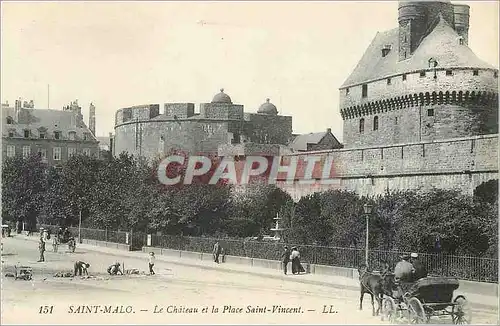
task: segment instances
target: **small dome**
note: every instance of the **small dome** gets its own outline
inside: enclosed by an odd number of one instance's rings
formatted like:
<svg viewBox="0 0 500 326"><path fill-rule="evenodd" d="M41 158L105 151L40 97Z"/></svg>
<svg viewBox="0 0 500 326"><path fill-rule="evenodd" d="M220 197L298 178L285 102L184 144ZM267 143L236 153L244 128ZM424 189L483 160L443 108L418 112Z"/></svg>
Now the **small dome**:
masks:
<svg viewBox="0 0 500 326"><path fill-rule="evenodd" d="M224 89L222 88L220 93L216 94L213 98L212 103L225 103L232 104L232 100L231 99L228 95L224 93Z"/></svg>
<svg viewBox="0 0 500 326"><path fill-rule="evenodd" d="M266 103L262 104L259 108L257 112L257 113L273 115L277 115L278 113L276 106L271 103L270 102L270 98L266 99Z"/></svg>

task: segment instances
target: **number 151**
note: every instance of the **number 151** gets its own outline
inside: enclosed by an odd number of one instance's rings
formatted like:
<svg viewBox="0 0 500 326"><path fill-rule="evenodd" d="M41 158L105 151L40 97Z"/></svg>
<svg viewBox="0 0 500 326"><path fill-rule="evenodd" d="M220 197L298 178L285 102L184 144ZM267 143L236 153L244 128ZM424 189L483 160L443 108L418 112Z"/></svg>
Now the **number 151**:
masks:
<svg viewBox="0 0 500 326"><path fill-rule="evenodd" d="M40 314L52 314L53 312L53 306L40 306L39 313Z"/></svg>

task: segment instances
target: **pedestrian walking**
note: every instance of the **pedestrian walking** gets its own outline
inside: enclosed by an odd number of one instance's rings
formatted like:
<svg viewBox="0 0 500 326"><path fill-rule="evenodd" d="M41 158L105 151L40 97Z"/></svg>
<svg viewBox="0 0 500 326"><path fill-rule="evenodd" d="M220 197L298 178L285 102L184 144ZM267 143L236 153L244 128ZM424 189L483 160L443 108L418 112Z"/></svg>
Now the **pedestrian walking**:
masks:
<svg viewBox="0 0 500 326"><path fill-rule="evenodd" d="M53 252L56 253L58 250L58 240L57 236L53 236L52 239Z"/></svg>
<svg viewBox="0 0 500 326"><path fill-rule="evenodd" d="M221 252L221 248L219 243L218 241L214 244L213 251L214 262L219 263L219 256Z"/></svg>
<svg viewBox="0 0 500 326"><path fill-rule="evenodd" d="M155 275L155 273L153 269L153 268L155 264L155 256L154 252L150 252L149 257L149 269L150 275Z"/></svg>
<svg viewBox="0 0 500 326"><path fill-rule="evenodd" d="M292 262L292 274L300 274L301 272L305 272L305 271L300 262L300 253L296 247L293 247L292 250L290 258Z"/></svg>
<svg viewBox="0 0 500 326"><path fill-rule="evenodd" d="M38 262L43 262L45 261L44 257L45 247L45 242L44 242L42 237L41 236L39 243L39 250L40 256Z"/></svg>
<svg viewBox="0 0 500 326"><path fill-rule="evenodd" d="M287 267L290 260L291 253L288 247L289 246L284 246L284 251L281 257L282 257L283 270L285 275L287 275Z"/></svg>

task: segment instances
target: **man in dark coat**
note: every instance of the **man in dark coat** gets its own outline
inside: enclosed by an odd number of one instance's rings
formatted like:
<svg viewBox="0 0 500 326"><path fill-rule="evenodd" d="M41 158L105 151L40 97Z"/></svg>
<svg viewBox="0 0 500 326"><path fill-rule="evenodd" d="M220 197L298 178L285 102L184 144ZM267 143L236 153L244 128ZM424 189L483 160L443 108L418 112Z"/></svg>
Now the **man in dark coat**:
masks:
<svg viewBox="0 0 500 326"><path fill-rule="evenodd" d="M411 262L414 268L413 281L416 281L422 278L423 278L427 277L428 273L425 266L424 265L418 258L418 254L416 253L412 253L411 256Z"/></svg>
<svg viewBox="0 0 500 326"><path fill-rule="evenodd" d="M284 246L284 251L281 257L282 259L283 269L285 276L287 273L287 266L290 261L290 257L291 253L288 247L289 246Z"/></svg>
<svg viewBox="0 0 500 326"><path fill-rule="evenodd" d="M214 262L219 263L219 256L221 252L221 247L218 241L214 244L213 251Z"/></svg>
<svg viewBox="0 0 500 326"><path fill-rule="evenodd" d="M45 246L45 243L42 237L40 237L39 244L39 249L40 257L38 261L38 262L42 262L46 261L44 259Z"/></svg>

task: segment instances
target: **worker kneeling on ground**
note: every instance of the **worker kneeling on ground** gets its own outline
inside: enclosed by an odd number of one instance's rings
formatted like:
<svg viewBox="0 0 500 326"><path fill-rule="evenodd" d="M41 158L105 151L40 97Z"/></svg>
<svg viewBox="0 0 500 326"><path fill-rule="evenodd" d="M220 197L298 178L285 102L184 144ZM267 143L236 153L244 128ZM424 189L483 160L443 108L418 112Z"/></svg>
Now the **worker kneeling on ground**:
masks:
<svg viewBox="0 0 500 326"><path fill-rule="evenodd" d="M117 275L119 272L122 276L123 274L123 273L120 268L121 264L117 262L114 264L109 266L107 270L108 274L113 275Z"/></svg>
<svg viewBox="0 0 500 326"><path fill-rule="evenodd" d="M82 274L88 276L88 269L90 266L90 264L82 261L76 261L74 265L74 276L78 276L76 275L82 276Z"/></svg>

